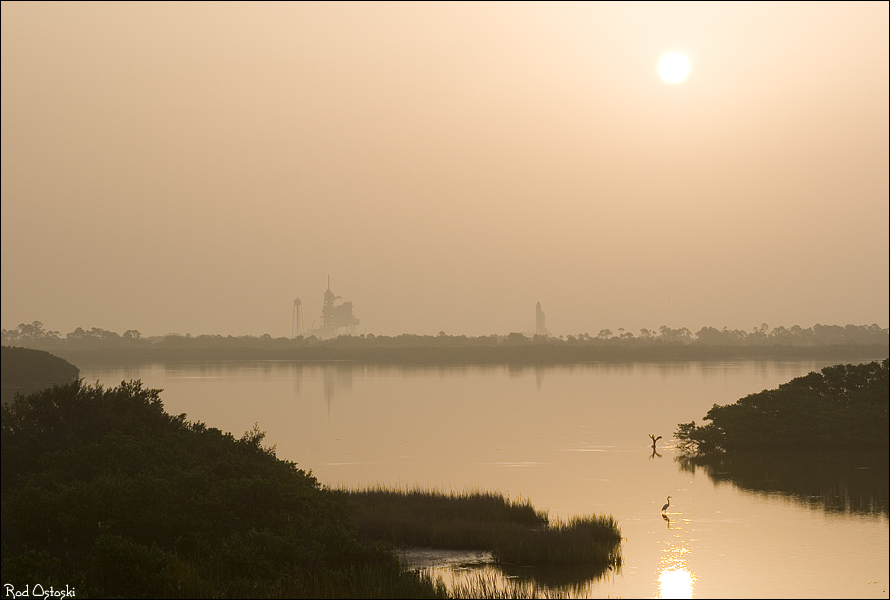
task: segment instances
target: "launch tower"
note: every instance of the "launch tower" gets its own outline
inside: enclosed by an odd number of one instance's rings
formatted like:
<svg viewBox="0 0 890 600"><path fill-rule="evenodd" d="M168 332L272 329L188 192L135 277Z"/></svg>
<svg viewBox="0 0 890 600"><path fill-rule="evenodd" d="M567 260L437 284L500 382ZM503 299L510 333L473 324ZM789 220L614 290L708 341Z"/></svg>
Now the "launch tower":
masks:
<svg viewBox="0 0 890 600"><path fill-rule="evenodd" d="M347 334L352 334L359 321L353 314L353 305L351 301L345 301L338 304L336 300L342 300L341 296L335 296L330 287L330 277L328 277L328 287L324 294L320 329L309 332L323 338L334 337L340 334L340 329L345 329Z"/></svg>
<svg viewBox="0 0 890 600"><path fill-rule="evenodd" d="M545 325L545 313L543 312L541 303L538 301L536 307L536 330L535 328L536 335L540 335L544 336L549 335Z"/></svg>

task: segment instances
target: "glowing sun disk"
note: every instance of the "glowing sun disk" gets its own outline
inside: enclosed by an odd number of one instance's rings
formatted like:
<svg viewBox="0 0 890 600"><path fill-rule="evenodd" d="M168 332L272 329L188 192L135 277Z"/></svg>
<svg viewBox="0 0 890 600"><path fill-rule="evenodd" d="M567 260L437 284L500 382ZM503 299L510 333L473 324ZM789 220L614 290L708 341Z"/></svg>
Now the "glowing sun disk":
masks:
<svg viewBox="0 0 890 600"><path fill-rule="evenodd" d="M677 53L670 53L663 56L659 63L658 70L662 78L669 83L678 83L684 80L687 76L690 70L690 65L688 60L683 54Z"/></svg>

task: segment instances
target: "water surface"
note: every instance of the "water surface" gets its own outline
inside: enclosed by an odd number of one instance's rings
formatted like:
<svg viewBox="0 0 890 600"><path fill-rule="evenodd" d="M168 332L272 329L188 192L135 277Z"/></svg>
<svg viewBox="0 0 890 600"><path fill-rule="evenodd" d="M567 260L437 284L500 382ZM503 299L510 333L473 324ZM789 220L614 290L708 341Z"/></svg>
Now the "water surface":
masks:
<svg viewBox="0 0 890 600"><path fill-rule="evenodd" d="M888 597L887 469L867 460L838 467L843 475L819 475L806 466L789 468L801 477L781 476L779 484L741 464L728 471L680 463L670 438L678 423L701 419L713 404L727 404L832 363L813 361L725 361L717 362L585 364L541 367L483 366L414 367L264 361L249 362L147 364L128 367L79 364L84 380L111 385L138 377L149 387L161 388L166 409L240 436L257 422L280 457L292 460L331 487L396 486L454 490L496 490L514 498L528 499L555 519L593 513L614 515L623 533L623 568L594 580L566 577L561 589L579 597ZM450 578L478 572L444 567L437 572ZM667 516L660 514L667 495L673 496ZM653 454L649 434L663 436ZM517 571L515 581L529 576Z"/></svg>

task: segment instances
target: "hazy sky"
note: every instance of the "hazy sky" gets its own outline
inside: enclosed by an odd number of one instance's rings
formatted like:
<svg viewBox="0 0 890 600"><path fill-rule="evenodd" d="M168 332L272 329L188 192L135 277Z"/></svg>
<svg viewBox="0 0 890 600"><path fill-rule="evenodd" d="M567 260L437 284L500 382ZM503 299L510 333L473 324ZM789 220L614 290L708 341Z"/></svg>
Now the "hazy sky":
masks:
<svg viewBox="0 0 890 600"><path fill-rule="evenodd" d="M749 330L755 325L888 324L888 54L888 2L877 3L235 3L2 3L2 327L38 320L64 335L77 327L162 333L290 335L294 297L302 300L307 325L318 319L329 274L332 291L353 302L361 333L392 335L408 332L479 335L534 331L537 300L554 335L638 328L724 326ZM683 84L667 84L658 76L657 62L668 51L684 52L693 67Z"/></svg>

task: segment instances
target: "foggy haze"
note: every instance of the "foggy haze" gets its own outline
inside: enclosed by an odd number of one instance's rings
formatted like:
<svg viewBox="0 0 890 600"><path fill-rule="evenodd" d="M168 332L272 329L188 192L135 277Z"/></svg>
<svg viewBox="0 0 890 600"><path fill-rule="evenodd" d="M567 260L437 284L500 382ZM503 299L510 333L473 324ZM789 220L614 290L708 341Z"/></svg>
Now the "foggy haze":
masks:
<svg viewBox="0 0 890 600"><path fill-rule="evenodd" d="M359 334L438 333L477 335L534 332L537 301L546 313L546 328L555 335L638 328L725 326L747 330L757 325L888 324L888 194L888 3L492 3L2 3L2 327L38 320L64 335L77 327L180 334L291 335L293 299L301 298L306 327L319 319L329 274L333 293L353 303ZM692 68L685 82L667 85L658 75L658 60L672 50L687 55Z"/></svg>

